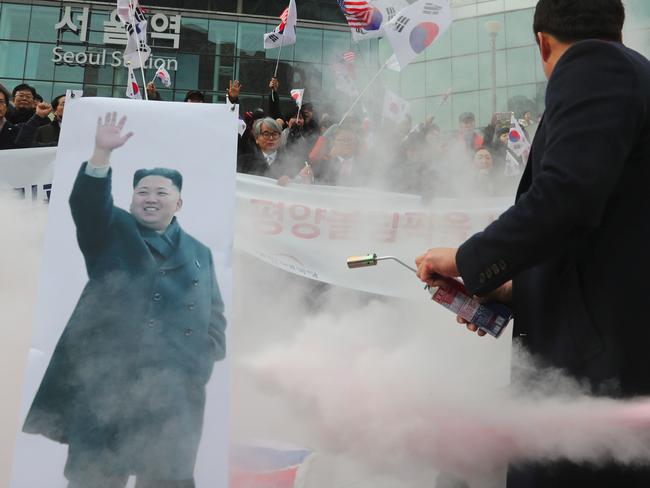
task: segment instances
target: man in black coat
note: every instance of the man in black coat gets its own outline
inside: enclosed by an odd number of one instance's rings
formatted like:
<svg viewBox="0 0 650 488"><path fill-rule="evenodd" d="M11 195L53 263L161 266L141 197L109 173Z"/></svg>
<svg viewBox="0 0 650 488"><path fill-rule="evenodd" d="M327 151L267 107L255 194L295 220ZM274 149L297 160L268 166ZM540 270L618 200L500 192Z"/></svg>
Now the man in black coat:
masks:
<svg viewBox="0 0 650 488"><path fill-rule="evenodd" d="M57 146L59 139L65 104L65 95L59 95L52 100L52 110L54 117L50 123L42 126L37 129L34 139L33 144L34 147L40 147Z"/></svg>
<svg viewBox="0 0 650 488"><path fill-rule="evenodd" d="M70 204L89 279L58 343L23 427L24 432L42 435L69 446L65 472L70 488L124 488L130 474L137 476L137 488L194 488L193 472L202 429L206 389L215 362L225 357L225 327L224 308L215 274L210 249L181 229L175 214L181 207L182 177L178 171L162 168L136 171L133 181L134 191L129 213L113 205L109 159L113 150L122 146L132 134L121 134L127 118L117 121L114 112L98 123L95 150L90 160L81 167L70 198Z"/></svg>
<svg viewBox="0 0 650 488"><path fill-rule="evenodd" d="M436 274L463 278L468 290L477 295L511 302L515 315L514 333L529 350L551 366L562 368L569 374L587 382L595 394L623 397L650 394L650 332L644 310L647 299L647 279L650 274L650 194L646 188L650 179L650 62L621 43L624 9L621 0L540 0L536 8L534 26L548 83L545 114L536 134L528 163L517 192L516 203L496 221L456 249L432 249L416 260L419 278L431 284L436 282ZM565 462L512 468L508 478L510 487L650 487L650 475L647 471L608 466L597 469Z"/></svg>
<svg viewBox="0 0 650 488"><path fill-rule="evenodd" d="M13 124L7 119L9 106L9 92L0 84L0 150L7 149L26 148L32 146L32 141L36 132L40 127L49 122L48 115L50 112L50 105L41 103L37 107L35 114L25 123Z"/></svg>

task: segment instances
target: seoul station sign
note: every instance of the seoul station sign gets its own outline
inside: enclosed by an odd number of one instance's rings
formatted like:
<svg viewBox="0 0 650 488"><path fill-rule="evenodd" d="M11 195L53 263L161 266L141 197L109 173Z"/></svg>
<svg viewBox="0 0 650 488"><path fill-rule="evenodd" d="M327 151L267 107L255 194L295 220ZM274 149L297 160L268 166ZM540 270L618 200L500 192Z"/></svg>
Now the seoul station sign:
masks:
<svg viewBox="0 0 650 488"><path fill-rule="evenodd" d="M66 49L62 46L55 46L52 51L53 57L51 62L73 66L110 66L115 67L126 66L121 50L102 48L78 52ZM167 47L175 50L179 48L181 24L181 14L170 16L160 13L156 13L148 18L149 38L157 40L156 47ZM88 43L88 31L90 15L90 7L84 7L79 11L73 11L72 7L67 6L63 9L60 21L53 26L58 35L68 30L79 37L79 42ZM108 20L104 21L102 35L104 45L124 48L128 42L125 30L117 14L116 8L108 16ZM163 66L169 71L177 71L177 60L172 57L156 57L152 54L145 63L145 69L156 69Z"/></svg>

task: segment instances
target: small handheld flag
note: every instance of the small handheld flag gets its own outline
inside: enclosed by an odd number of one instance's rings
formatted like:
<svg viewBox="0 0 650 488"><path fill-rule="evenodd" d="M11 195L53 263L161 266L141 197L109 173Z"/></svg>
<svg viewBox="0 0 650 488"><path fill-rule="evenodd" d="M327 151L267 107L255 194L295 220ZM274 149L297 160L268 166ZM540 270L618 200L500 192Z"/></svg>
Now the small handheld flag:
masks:
<svg viewBox="0 0 650 488"><path fill-rule="evenodd" d="M528 153L530 152L531 145L527 138L526 134L513 114L512 113L511 120L510 129L508 137L508 149L518 156L521 157L525 155L524 163L526 162Z"/></svg>
<svg viewBox="0 0 650 488"><path fill-rule="evenodd" d="M409 103L390 90L386 88L385 95L383 113L383 118L384 120L388 119L398 123L404 120L409 111Z"/></svg>
<svg viewBox="0 0 650 488"><path fill-rule="evenodd" d="M128 78L126 92L126 96L131 99L136 99L141 100L142 98L138 83L135 77L133 69L130 65L128 68Z"/></svg>
<svg viewBox="0 0 650 488"><path fill-rule="evenodd" d="M304 89L292 89L290 92L292 98L296 103L298 106L298 110L300 110L302 106L304 94Z"/></svg>
<svg viewBox="0 0 650 488"><path fill-rule="evenodd" d="M165 68L161 66L156 72L154 80L155 79L159 79L164 86L166 87L170 87L171 85L171 78L169 73Z"/></svg>

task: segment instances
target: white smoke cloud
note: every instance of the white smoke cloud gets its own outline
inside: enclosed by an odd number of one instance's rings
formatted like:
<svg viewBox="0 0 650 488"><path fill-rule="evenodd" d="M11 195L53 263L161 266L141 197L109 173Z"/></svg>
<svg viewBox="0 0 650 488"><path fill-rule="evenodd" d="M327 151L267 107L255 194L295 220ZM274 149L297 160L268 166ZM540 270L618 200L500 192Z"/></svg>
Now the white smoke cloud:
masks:
<svg viewBox="0 0 650 488"><path fill-rule="evenodd" d="M8 194L0 194L0 221L3 227L0 249L0 335L2 353L0 357L0 389L3 399L0 405L0 480L0 486L8 486L21 396L24 370L27 359L33 313L36 301L36 288L41 257L47 211L47 207L40 204L28 204Z"/></svg>
<svg viewBox="0 0 650 488"><path fill-rule="evenodd" d="M436 472L445 473L438 479L464 479L474 487L500 486L507 462L565 459L598 464L610 461L647 464L650 459L650 402L624 402L589 397L580 383L564 376L561 371L541 369L524 351L515 348L514 363L529 376L515 389L507 389L509 353L508 339L478 338L457 325L448 311L424 297L420 303L360 295L348 290L332 290L320 301L320 312L311 312L296 299L306 284L293 279L279 280L276 271L255 266L262 290L267 272L286 300L277 304L269 293L254 309L239 310L233 355L233 428L235 435L286 440L313 448L320 455L306 472L305 488L364 486L435 486ZM246 262L240 262L237 269L249 276ZM246 292L240 281L239 296Z"/></svg>

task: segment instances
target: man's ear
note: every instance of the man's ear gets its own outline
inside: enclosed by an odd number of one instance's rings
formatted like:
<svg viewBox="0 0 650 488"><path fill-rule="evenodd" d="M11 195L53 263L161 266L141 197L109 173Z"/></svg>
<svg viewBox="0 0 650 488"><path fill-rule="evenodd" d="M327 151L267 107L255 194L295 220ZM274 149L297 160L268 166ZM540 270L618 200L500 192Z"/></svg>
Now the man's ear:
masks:
<svg viewBox="0 0 650 488"><path fill-rule="evenodd" d="M551 54L551 46L548 35L538 31L537 35L540 52L541 57L544 62L548 62Z"/></svg>
<svg viewBox="0 0 650 488"><path fill-rule="evenodd" d="M179 197L176 208L176 212L180 211L182 207L183 202L182 198Z"/></svg>

